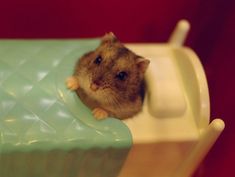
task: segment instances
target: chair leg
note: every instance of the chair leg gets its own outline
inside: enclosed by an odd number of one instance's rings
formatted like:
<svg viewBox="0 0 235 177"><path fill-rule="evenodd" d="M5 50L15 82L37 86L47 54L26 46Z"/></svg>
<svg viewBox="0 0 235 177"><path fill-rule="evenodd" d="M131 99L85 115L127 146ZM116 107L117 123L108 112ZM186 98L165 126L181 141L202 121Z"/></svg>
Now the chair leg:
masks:
<svg viewBox="0 0 235 177"><path fill-rule="evenodd" d="M208 152L214 144L222 132L225 126L223 120L219 119L214 119L210 124L202 133L197 144L196 143L193 149L192 147L192 151L189 154L185 161L184 161L180 167L177 171L177 174L173 177L190 177L197 168L198 166L202 161Z"/></svg>

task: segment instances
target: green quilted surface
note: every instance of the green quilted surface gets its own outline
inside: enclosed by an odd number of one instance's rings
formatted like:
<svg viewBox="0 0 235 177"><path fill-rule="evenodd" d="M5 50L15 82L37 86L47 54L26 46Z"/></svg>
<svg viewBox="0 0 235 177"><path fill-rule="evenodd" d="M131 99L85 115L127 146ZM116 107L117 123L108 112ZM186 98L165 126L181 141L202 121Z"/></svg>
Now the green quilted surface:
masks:
<svg viewBox="0 0 235 177"><path fill-rule="evenodd" d="M99 147L129 147L131 144L131 136L127 127L120 121L116 119L110 118L100 121L95 120L92 115L90 110L84 105L81 102L74 92L67 90L65 84L65 79L72 74L74 65L77 59L86 52L95 48L99 43L98 39L89 39L85 40L1 40L0 43L0 140L0 148L1 152L19 149L26 151L32 149L44 149L46 150L54 148L69 149L76 147L82 148Z"/></svg>

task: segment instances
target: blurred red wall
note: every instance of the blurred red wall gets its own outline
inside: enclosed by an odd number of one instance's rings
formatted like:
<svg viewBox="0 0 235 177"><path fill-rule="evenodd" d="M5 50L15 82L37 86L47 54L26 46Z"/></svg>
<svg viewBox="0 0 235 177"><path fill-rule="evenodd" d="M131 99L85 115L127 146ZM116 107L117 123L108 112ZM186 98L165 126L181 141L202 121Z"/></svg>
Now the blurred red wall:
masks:
<svg viewBox="0 0 235 177"><path fill-rule="evenodd" d="M70 38L95 37L103 35L105 32L112 31L124 42L165 42L178 20L182 18L189 20L192 26L188 39L186 44L195 50L201 59L206 71L209 85L211 101L211 118L221 117L226 122L226 128L222 135L206 158L200 169L196 172L195 176L208 177L230 177L235 176L234 164L235 156L235 105L233 101L235 97L235 0L174 0L176 1L166 0L162 1L150 0L138 1L140 0L85 0L83 1L75 0L0 0L0 38Z"/></svg>

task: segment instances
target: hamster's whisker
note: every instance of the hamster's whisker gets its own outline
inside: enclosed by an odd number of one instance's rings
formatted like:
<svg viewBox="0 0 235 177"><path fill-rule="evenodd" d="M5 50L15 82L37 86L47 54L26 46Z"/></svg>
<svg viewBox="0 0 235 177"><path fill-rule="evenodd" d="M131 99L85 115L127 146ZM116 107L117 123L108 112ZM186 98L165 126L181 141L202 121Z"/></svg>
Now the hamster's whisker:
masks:
<svg viewBox="0 0 235 177"><path fill-rule="evenodd" d="M118 97L113 95L112 97L109 97L110 101L110 104L114 104L117 108L121 108L121 103L118 98Z"/></svg>

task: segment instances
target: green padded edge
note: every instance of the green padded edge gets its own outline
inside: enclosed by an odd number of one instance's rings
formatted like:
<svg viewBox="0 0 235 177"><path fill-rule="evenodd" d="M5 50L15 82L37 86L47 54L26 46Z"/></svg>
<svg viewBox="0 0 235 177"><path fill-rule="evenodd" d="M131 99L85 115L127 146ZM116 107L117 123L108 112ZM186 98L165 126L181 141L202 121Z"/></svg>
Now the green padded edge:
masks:
<svg viewBox="0 0 235 177"><path fill-rule="evenodd" d="M111 147L116 148L129 148L132 143L132 139L129 129L118 119L110 118L100 121L95 120L92 115L90 110L84 105L81 102L74 92L69 91L65 85L65 79L73 73L74 65L78 58L86 52L92 50L97 47L100 41L99 39L84 39L80 40L0 40L0 136L0 153L15 151L45 150L82 148L82 149Z"/></svg>

